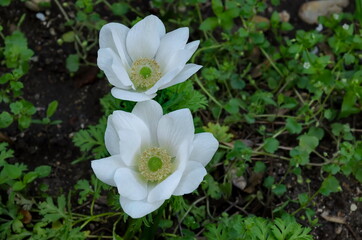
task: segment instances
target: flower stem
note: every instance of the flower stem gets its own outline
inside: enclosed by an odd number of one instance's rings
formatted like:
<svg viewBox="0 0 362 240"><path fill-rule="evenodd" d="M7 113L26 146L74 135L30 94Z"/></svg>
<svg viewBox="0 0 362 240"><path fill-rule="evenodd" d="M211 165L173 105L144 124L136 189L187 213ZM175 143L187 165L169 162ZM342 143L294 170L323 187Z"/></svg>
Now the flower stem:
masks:
<svg viewBox="0 0 362 240"><path fill-rule="evenodd" d="M213 97L203 85L197 76L195 75L196 82L199 86L212 101L221 108L223 108L223 105L217 100L215 100L217 99Z"/></svg>

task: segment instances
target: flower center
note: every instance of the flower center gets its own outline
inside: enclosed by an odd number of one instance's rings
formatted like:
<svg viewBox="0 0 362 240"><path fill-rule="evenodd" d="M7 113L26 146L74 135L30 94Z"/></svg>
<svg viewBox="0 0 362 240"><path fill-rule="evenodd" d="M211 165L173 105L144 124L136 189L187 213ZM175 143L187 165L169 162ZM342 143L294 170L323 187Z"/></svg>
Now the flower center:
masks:
<svg viewBox="0 0 362 240"><path fill-rule="evenodd" d="M172 160L171 156L168 154L166 150L159 148L154 147L146 150L141 154L138 164L138 170L145 180L153 182L164 180L168 176L172 173L172 164L171 160Z"/></svg>
<svg viewBox="0 0 362 240"><path fill-rule="evenodd" d="M133 64L130 71L130 78L134 85L137 90L146 90L152 87L161 77L161 73L160 68L157 62L152 59L142 58L133 62Z"/></svg>

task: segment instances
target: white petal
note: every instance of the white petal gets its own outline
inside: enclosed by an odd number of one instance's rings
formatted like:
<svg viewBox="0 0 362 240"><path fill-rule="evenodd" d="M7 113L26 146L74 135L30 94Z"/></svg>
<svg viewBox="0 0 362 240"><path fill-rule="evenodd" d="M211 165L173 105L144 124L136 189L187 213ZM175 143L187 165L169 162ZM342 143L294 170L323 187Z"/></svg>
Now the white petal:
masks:
<svg viewBox="0 0 362 240"><path fill-rule="evenodd" d="M181 73L182 68L177 68L170 71L163 76L162 77L155 85L146 91L144 92L147 94L152 94L156 93L158 89L162 86L167 84L173 80L179 73L180 71Z"/></svg>
<svg viewBox="0 0 362 240"><path fill-rule="evenodd" d="M173 173L163 181L155 186L154 188L150 190L148 196L147 201L150 202L155 202L163 200L169 199L178 185L182 176L183 171L179 170L177 170Z"/></svg>
<svg viewBox="0 0 362 240"><path fill-rule="evenodd" d="M161 71L164 71L164 66L166 66L169 60L178 50L183 49L184 49L189 36L189 29L186 27L182 28L180 28L168 33L161 39L160 46L158 50L155 58L161 68Z"/></svg>
<svg viewBox="0 0 362 240"><path fill-rule="evenodd" d="M100 69L103 70L109 82L113 85L119 88L125 89L129 88L133 84L132 83L127 72L118 55L110 48L102 48L98 50L98 53L97 64Z"/></svg>
<svg viewBox="0 0 362 240"><path fill-rule="evenodd" d="M177 169L170 176L160 183L154 186L150 186L149 189L148 201L151 202L163 200L170 198L176 188L179 184L182 176L186 168L188 162L189 154L189 149L190 145L185 141L177 146L175 157L174 167Z"/></svg>
<svg viewBox="0 0 362 240"><path fill-rule="evenodd" d="M183 70L174 78L169 82L159 88L159 89L163 89L177 84L186 81L186 80L200 69L203 67L201 65L191 64L186 64Z"/></svg>
<svg viewBox="0 0 362 240"><path fill-rule="evenodd" d="M131 166L135 164L135 155L140 151L141 147L150 145L151 141L150 133L148 128L144 122L134 114L122 111L114 111L110 117L111 119L111 123L119 136L120 142L120 153L124 162L127 166Z"/></svg>
<svg viewBox="0 0 362 240"><path fill-rule="evenodd" d="M193 119L191 113L189 109L182 109L170 113L165 115L160 119L157 132L159 145L169 151L172 156L176 156L179 147L185 142L189 145L191 145L194 137L194 128Z"/></svg>
<svg viewBox="0 0 362 240"><path fill-rule="evenodd" d="M125 213L126 213L133 218L140 218L154 211L160 207L164 202L165 201L162 201L150 203L144 200L142 201L136 201L125 198L121 196L120 199L120 203Z"/></svg>
<svg viewBox="0 0 362 240"><path fill-rule="evenodd" d="M143 181L138 177L136 172L128 168L118 168L114 175L114 182L116 183L119 194L123 197L125 197L131 200L140 200L144 199L147 195L147 183Z"/></svg>
<svg viewBox="0 0 362 240"><path fill-rule="evenodd" d="M150 100L156 96L156 94L148 94L140 92L137 92L133 90L125 90L118 88L112 88L111 91L113 97L123 100L133 101L138 102L149 100Z"/></svg>
<svg viewBox="0 0 362 240"><path fill-rule="evenodd" d="M199 162L192 161L188 161L187 165L179 184L175 190L173 194L174 195L178 195L176 196L187 194L193 192L200 184L207 173L205 169L201 163Z"/></svg>
<svg viewBox="0 0 362 240"><path fill-rule="evenodd" d="M161 105L156 102L157 101L150 100L148 101L140 102L136 104L132 111L133 115L134 114L144 121L150 132L151 136L151 140L152 144L158 145L157 133L157 129L160 118L163 116L163 111Z"/></svg>
<svg viewBox="0 0 362 240"><path fill-rule="evenodd" d="M164 71L165 73L171 71L172 69L179 68L183 68L188 60L189 60L194 53L196 51L199 44L199 41L194 41L190 43L188 43L185 47L185 49L181 49L176 52L168 61L165 67L164 66Z"/></svg>
<svg viewBox="0 0 362 240"><path fill-rule="evenodd" d="M129 29L129 28L121 24L117 23L108 23L101 28L99 36L99 40L100 48L110 48L116 53L117 53L126 69L130 68L131 62L131 60L127 53L126 48L126 39Z"/></svg>
<svg viewBox="0 0 362 240"><path fill-rule="evenodd" d="M216 151L217 151L219 144L215 137L210 133L200 133L195 135L193 142L193 146L189 160L191 161L195 161L199 162L204 166L206 166L212 158Z"/></svg>
<svg viewBox="0 0 362 240"><path fill-rule="evenodd" d="M114 176L117 169L125 166L119 155L116 155L98 160L95 160L91 161L91 166L97 178L103 182L107 184L112 186L116 186L116 184L114 181Z"/></svg>
<svg viewBox="0 0 362 240"><path fill-rule="evenodd" d="M106 127L104 139L105 139L105 145L107 150L110 154L111 155L116 155L120 153L120 139L118 134L116 130L113 126L111 120L111 114L108 118L107 123L107 127Z"/></svg>
<svg viewBox="0 0 362 240"><path fill-rule="evenodd" d="M160 40L165 34L165 27L160 19L154 15L150 15L145 18L137 23L136 25L132 27L128 33L126 41L127 51L133 61L142 58L146 58L153 59L160 45Z"/></svg>

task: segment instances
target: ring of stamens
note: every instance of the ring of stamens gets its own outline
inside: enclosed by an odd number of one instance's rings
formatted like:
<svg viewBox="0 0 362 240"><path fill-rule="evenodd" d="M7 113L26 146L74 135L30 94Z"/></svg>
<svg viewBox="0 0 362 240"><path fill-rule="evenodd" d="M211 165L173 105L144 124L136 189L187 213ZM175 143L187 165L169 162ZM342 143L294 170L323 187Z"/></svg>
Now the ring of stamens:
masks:
<svg viewBox="0 0 362 240"><path fill-rule="evenodd" d="M151 147L153 148L146 149L141 155L139 159L138 165L138 169L143 178L148 181L155 182L161 181L171 174L172 170L172 157L168 154L166 150L161 148Z"/></svg>
<svg viewBox="0 0 362 240"><path fill-rule="evenodd" d="M130 72L130 78L134 85L137 90L146 90L152 87L161 77L161 72L160 67L154 59L142 58L133 62Z"/></svg>

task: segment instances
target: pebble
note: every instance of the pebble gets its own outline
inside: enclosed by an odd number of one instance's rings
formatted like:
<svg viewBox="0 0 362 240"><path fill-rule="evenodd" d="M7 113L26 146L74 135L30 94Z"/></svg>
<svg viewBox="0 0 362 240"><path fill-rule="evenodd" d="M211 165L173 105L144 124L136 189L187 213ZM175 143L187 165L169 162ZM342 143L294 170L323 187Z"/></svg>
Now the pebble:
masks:
<svg viewBox="0 0 362 240"><path fill-rule="evenodd" d="M353 203L352 203L350 207L350 210L353 212L357 210L357 205Z"/></svg>
<svg viewBox="0 0 362 240"><path fill-rule="evenodd" d="M44 14L40 12L39 11L36 15L36 19L37 17L41 22L42 20L42 22L46 20L46 18Z"/></svg>
<svg viewBox="0 0 362 240"><path fill-rule="evenodd" d="M305 22L309 24L317 24L318 22L318 17L323 16L327 16L338 13L342 12L343 8L348 6L349 2L349 0L322 0L320 1L312 1L304 3L300 8L298 14L301 19Z"/></svg>
<svg viewBox="0 0 362 240"><path fill-rule="evenodd" d="M54 28L50 28L49 31L52 36L55 36L56 34L55 29Z"/></svg>

